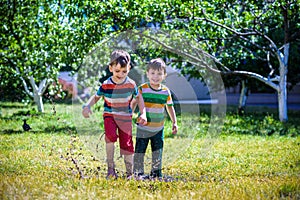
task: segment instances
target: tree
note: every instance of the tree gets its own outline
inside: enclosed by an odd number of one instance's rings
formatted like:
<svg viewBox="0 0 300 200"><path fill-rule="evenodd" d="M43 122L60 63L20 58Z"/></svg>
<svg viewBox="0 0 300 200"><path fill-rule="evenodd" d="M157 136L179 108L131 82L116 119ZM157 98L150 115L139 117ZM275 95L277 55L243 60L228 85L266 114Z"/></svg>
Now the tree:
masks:
<svg viewBox="0 0 300 200"><path fill-rule="evenodd" d="M79 0L72 1L68 0L56 0L48 1L44 0L34 1L26 1L17 0L13 1L3 1L0 10L0 15L2 19L2 25L0 31L2 37L0 41L2 48L0 51L0 63L1 77L9 77L20 80L27 95L33 98L38 108L38 111L43 112L43 95L46 90L53 82L57 81L57 75L60 70L77 71L79 70L83 57L91 50L93 46L101 41L103 37L115 32L121 31L145 25L147 16L148 10L152 13L155 9L144 3L132 1L127 2L109 1L103 2L99 1ZM1 90L6 90L10 87L7 81L0 79L1 83Z"/></svg>
<svg viewBox="0 0 300 200"><path fill-rule="evenodd" d="M3 26L1 28L1 34L2 36L1 45L4 49L1 49L1 73L10 74L13 79L13 77L21 79L25 91L29 96L33 98L40 112L44 112L42 96L47 88L56 78L59 67L59 50L55 44L59 42L59 16L55 11L51 10L50 5L42 1L40 2L6 1L1 8L1 13Z"/></svg>
<svg viewBox="0 0 300 200"><path fill-rule="evenodd" d="M111 31L110 27L113 22L109 15L112 9L103 10L104 3L84 1L47 1L43 0L37 1L18 1L3 1L0 10L2 19L1 34L1 46L0 55L1 85L5 85L1 90L6 90L10 87L4 77L10 77L18 82L16 79L20 79L26 94L32 98L36 104L39 112L44 112L43 101L43 96L46 89L54 90L52 83L56 82L59 70L77 71L84 56L94 44L100 41L102 36Z"/></svg>
<svg viewBox="0 0 300 200"><path fill-rule="evenodd" d="M257 51L261 51L266 56L270 72L266 77L252 72L235 70L228 73L243 74L256 79L262 82L276 90L278 94L279 119L284 122L288 120L287 111L287 76L289 60L290 44L300 39L299 20L299 13L298 15L299 5L296 0L292 1L279 2L277 1L273 3L266 2L260 6L261 10L252 10L254 13L253 23L251 28L247 27L245 28L249 29L242 32L232 29L232 27L226 25L224 28L241 39L257 47ZM275 41L276 38L272 37L272 31L280 29L284 31L283 35L284 37L282 41ZM272 66L270 57L277 59L277 63L273 62L278 66L276 71ZM209 22L219 26L222 25L215 21L205 18ZM253 36L257 38L255 42L253 42ZM259 58L259 56L253 56Z"/></svg>
<svg viewBox="0 0 300 200"><path fill-rule="evenodd" d="M267 85L277 91L278 97L279 119L284 122L288 120L287 111L287 76L289 60L289 55L291 43L299 43L299 37L300 33L299 26L299 1L295 0L285 1L265 1L261 2L251 1L226 1L220 0L212 3L208 1L196 2L190 8L183 6L180 7L180 16L176 16L177 18L172 19L172 28L186 26L191 34L195 36L198 41L203 43L203 49L210 53L211 57L215 60L220 69L220 73L228 75L240 75L253 78ZM255 59L263 59L267 65L267 69L260 68L263 66L253 66L252 69L243 69L240 62L248 57ZM276 32L282 33L279 38L274 37ZM276 70L273 66L278 66ZM168 23L166 27L170 27Z"/></svg>

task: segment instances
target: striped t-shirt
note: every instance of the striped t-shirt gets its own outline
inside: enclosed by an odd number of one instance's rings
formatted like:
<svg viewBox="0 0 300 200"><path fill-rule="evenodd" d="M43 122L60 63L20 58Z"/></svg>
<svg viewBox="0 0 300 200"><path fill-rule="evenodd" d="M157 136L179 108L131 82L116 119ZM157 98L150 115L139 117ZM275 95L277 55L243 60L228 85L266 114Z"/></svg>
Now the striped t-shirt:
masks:
<svg viewBox="0 0 300 200"><path fill-rule="evenodd" d="M147 124L144 126L139 126L140 129L142 129L153 132L159 131L163 129L164 125L164 116L165 106L167 105L172 107L173 103L170 91L165 85L162 85L160 90L156 90L152 88L151 87L149 83L145 83L139 86L139 91L142 95L144 100L146 112L147 120Z"/></svg>
<svg viewBox="0 0 300 200"><path fill-rule="evenodd" d="M111 77L106 80L103 83L98 90L96 94L98 96L103 96L104 98L104 110L103 115L104 117L111 116L117 117L120 119L127 119L132 116L132 110L130 106L131 99L136 97L138 93L138 89L135 82L131 79L128 76L123 83L119 84L114 83Z"/></svg>

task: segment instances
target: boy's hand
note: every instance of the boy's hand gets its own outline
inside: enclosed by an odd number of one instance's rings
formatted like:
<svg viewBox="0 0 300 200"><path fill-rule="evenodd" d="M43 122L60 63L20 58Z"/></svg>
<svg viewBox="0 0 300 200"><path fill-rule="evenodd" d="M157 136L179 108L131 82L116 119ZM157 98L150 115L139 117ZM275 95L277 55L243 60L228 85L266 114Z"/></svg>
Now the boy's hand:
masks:
<svg viewBox="0 0 300 200"><path fill-rule="evenodd" d="M173 123L172 132L172 134L176 134L178 130L178 128L177 123Z"/></svg>
<svg viewBox="0 0 300 200"><path fill-rule="evenodd" d="M88 106L84 107L82 111L82 115L86 118L90 118L89 117L92 113L92 112Z"/></svg>
<svg viewBox="0 0 300 200"><path fill-rule="evenodd" d="M137 120L138 124L143 125L143 126L147 124L147 121L146 114L141 114L138 118Z"/></svg>

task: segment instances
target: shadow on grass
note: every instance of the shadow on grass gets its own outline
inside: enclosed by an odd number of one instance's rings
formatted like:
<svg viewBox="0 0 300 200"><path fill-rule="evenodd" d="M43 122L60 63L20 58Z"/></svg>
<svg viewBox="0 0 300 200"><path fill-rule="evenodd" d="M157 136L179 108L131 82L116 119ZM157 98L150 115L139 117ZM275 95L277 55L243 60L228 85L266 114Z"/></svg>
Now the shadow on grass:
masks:
<svg viewBox="0 0 300 200"><path fill-rule="evenodd" d="M12 117L28 116L30 117L31 116L36 116L45 115L44 113L40 113L38 112L34 109L28 110L28 109L26 110L21 110L15 113L13 113Z"/></svg>
<svg viewBox="0 0 300 200"><path fill-rule="evenodd" d="M11 114L12 115L0 116L0 119L8 121L18 120L29 119L31 117L37 117L35 116L40 117L38 116L42 117L46 115L45 113L39 113L35 110L34 109L28 110L30 109L23 109L25 110L20 110Z"/></svg>
<svg viewBox="0 0 300 200"><path fill-rule="evenodd" d="M58 133L73 134L77 134L77 132L76 128L71 126L61 127L49 126L51 127L47 127L41 132L50 133Z"/></svg>
<svg viewBox="0 0 300 200"><path fill-rule="evenodd" d="M46 127L45 129L35 130L26 131L20 130L8 129L0 130L0 134L8 135L19 134L29 133L38 134L48 133L51 134L62 134L60 133L67 134L77 134L77 129L76 131L75 127L71 127L67 126L68 127Z"/></svg>
<svg viewBox="0 0 300 200"><path fill-rule="evenodd" d="M20 134L24 133L24 131L18 130L8 129L4 129L6 130L0 130L0 134L12 135L13 134Z"/></svg>
<svg viewBox="0 0 300 200"><path fill-rule="evenodd" d="M5 103L1 102L0 105L2 108L19 108L17 109L22 108L26 108L27 106L23 104L15 103Z"/></svg>

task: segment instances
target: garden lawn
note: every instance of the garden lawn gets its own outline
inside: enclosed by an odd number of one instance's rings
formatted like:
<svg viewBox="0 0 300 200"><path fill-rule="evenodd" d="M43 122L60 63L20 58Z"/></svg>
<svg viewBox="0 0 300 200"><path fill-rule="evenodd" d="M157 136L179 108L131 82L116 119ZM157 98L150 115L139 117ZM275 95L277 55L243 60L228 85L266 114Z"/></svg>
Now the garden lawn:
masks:
<svg viewBox="0 0 300 200"><path fill-rule="evenodd" d="M295 124L281 124L270 115L261 119L254 116L239 117L233 114L227 116L221 134L209 138L205 133L209 117L202 114L199 120L196 116L183 116L181 117L197 118L198 128L195 124L195 138L187 147L183 153L179 155L170 163L164 163L163 174L169 178L164 181L143 181L127 180L121 176L125 175L120 167L119 171L120 178L116 180L105 180L106 167L104 162L99 160L83 143L73 122L73 115L69 112L73 106L60 104L54 106L46 104L46 114L36 114L33 107L1 102L0 135L0 199L300 199L300 147L299 126ZM182 145L184 138L165 135L166 143L171 142L177 145ZM33 129L28 132L24 132L21 127L25 117ZM276 127L276 131L267 127L271 123ZM165 149L166 155L173 149ZM182 127L183 132L187 130Z"/></svg>

